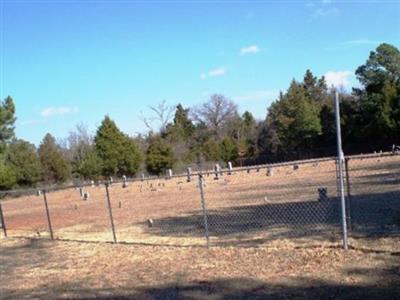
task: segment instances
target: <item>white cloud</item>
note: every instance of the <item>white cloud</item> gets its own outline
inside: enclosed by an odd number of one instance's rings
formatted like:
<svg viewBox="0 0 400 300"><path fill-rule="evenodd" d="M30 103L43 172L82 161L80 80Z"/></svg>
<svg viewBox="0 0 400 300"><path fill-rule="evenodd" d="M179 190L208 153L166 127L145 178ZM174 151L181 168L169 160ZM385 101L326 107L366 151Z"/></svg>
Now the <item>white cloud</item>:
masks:
<svg viewBox="0 0 400 300"><path fill-rule="evenodd" d="M44 119L32 119L34 120L29 120L21 121L20 124L21 126L34 125L38 124L43 123L47 120Z"/></svg>
<svg viewBox="0 0 400 300"><path fill-rule="evenodd" d="M349 81L349 77L352 76L353 72L349 71L328 71L324 76L328 87L333 87L331 86L338 88L342 87L345 88L349 87L350 83Z"/></svg>
<svg viewBox="0 0 400 300"><path fill-rule="evenodd" d="M366 45L379 44L379 42L377 41L366 39L359 39L357 40L352 40L344 42L343 45Z"/></svg>
<svg viewBox="0 0 400 300"><path fill-rule="evenodd" d="M64 106L58 107L52 107L52 106L45 109L40 113L42 117L49 117L59 115L63 115L70 114L78 112L78 108L76 107L68 107Z"/></svg>
<svg viewBox="0 0 400 300"><path fill-rule="evenodd" d="M245 47L240 49L240 53L241 55L252 54L256 54L256 53L260 52L260 48L256 45L250 45L252 46Z"/></svg>
<svg viewBox="0 0 400 300"><path fill-rule="evenodd" d="M211 70L208 72L208 76L213 77L221 76L225 75L225 71L226 72L224 68L219 68Z"/></svg>
<svg viewBox="0 0 400 300"><path fill-rule="evenodd" d="M316 17L324 17L328 16L337 15L339 13L339 9L336 7L330 7L328 8L319 8L314 11L313 16Z"/></svg>
<svg viewBox="0 0 400 300"><path fill-rule="evenodd" d="M204 72L200 74L200 78L203 79L205 79L209 77L215 77L222 76L226 74L226 70L223 68L215 68L210 70L206 73Z"/></svg>
<svg viewBox="0 0 400 300"><path fill-rule="evenodd" d="M274 100L278 97L279 93L279 90L272 89L270 90L260 90L252 91L242 95L235 97L234 96L234 100L239 101L257 101Z"/></svg>

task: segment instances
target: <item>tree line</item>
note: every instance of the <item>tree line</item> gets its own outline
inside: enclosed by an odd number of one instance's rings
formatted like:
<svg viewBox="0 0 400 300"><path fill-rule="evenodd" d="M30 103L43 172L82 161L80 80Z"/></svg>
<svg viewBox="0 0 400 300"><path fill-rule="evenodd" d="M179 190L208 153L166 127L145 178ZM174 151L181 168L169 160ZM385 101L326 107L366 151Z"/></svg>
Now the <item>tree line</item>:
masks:
<svg viewBox="0 0 400 300"><path fill-rule="evenodd" d="M142 120L151 129L147 134L131 137L121 131L109 116L105 116L93 137L84 125L79 125L65 139L57 141L50 133L46 134L38 148L27 141L17 139L14 132L15 116L15 104L10 96L0 102L0 189L5 190L14 188L64 182L76 178L93 180L113 176L133 176L139 172L158 175L171 168L180 171L188 165L204 166L208 162L232 162L236 164L261 163L335 154L335 118L332 98L333 88L328 87L324 77L317 77L308 69L301 81L292 80L286 92L282 92L268 109L265 120L258 122L248 110L240 115L236 104L222 94L213 94L207 102L187 109L180 104L170 108L165 102L151 108L153 116ZM388 150L392 144L400 144L400 52L396 47L384 43L371 52L365 63L356 69L355 74L361 86L350 91L340 90L342 136L345 154L378 150ZM151 126L158 121L158 127Z"/></svg>

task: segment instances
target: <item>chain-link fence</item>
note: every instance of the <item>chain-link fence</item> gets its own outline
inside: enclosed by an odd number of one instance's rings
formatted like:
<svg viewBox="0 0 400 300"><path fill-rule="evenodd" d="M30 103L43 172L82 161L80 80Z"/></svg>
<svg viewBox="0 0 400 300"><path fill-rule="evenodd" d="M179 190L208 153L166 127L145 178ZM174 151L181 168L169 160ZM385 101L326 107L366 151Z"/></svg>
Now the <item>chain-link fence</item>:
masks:
<svg viewBox="0 0 400 300"><path fill-rule="evenodd" d="M158 245L227 245L252 246L276 243L310 243L315 244L328 243L339 244L342 238L340 197L338 191L338 169L335 157L320 159L268 165L209 171L195 174L143 180L130 180L64 188L59 190L43 189L37 194L30 193L14 198L9 191L1 202L0 225L9 236L44 236L57 239L140 243ZM391 249L400 239L400 155L393 153L346 157L344 166L346 215L351 245L374 245Z"/></svg>
<svg viewBox="0 0 400 300"><path fill-rule="evenodd" d="M400 244L400 154L395 155L375 155L355 156L346 159L347 195L347 203L349 235L352 239L351 243L354 245L362 244L377 248L390 250L398 248Z"/></svg>

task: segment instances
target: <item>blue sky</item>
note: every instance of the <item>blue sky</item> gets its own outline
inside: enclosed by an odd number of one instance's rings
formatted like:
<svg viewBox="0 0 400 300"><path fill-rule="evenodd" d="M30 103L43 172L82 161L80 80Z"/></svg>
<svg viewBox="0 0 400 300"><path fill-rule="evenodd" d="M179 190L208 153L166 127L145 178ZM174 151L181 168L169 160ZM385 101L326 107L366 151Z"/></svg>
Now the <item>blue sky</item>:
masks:
<svg viewBox="0 0 400 300"><path fill-rule="evenodd" d="M179 103L190 106L206 101L211 93L222 93L237 102L240 111L249 110L259 119L265 118L267 108L281 90L286 90L292 78L301 79L306 69L310 68L318 76L326 74L330 83L344 86L348 89L357 84L353 71L367 59L369 53L381 42L388 42L400 48L400 1L392 1L193 1L1 1L1 66L0 97L11 95L15 100L17 112L16 132L18 137L38 144L47 131L62 139L79 123L84 122L93 133L105 114L109 114L125 132L131 135L146 131L139 115L149 115L148 106L158 104L164 99L171 105Z"/></svg>

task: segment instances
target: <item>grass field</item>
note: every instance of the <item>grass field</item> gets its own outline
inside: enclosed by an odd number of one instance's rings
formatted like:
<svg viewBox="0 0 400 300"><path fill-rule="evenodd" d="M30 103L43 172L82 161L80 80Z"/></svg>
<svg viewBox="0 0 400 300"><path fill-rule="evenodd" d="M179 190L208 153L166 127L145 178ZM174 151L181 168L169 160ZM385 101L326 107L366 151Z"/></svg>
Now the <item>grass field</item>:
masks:
<svg viewBox="0 0 400 300"><path fill-rule="evenodd" d="M131 183L126 189L115 183L109 190L118 240L134 244L97 243L112 241L104 186L86 188L90 195L89 200L83 201L75 189L51 192L47 195L56 241L49 241L43 198L34 196L2 200L9 237L0 239L0 294L2 299L93 299L286 299L309 298L340 299L400 299L400 155L349 160L350 196L347 200L351 218L349 222L350 250L341 250L340 212L336 188L336 167L333 161L277 167L273 169L273 176L266 176L266 170L236 171L231 175L224 174L219 180L214 180L212 174L205 176L205 193L211 248L205 248L205 230L197 178L188 183L185 179L157 180ZM317 190L320 186L327 188L329 200L318 201ZM153 226L149 227L147 219L153 219Z"/></svg>
<svg viewBox="0 0 400 300"><path fill-rule="evenodd" d="M218 245L263 245L275 240L288 239L313 245L323 242L330 242L334 245L340 242L341 235L339 202L336 188L336 164L332 160L323 162L300 164L296 170L292 165L273 168L273 176L266 176L266 169L246 171L234 171L232 175L225 174L218 180L214 180L213 174L205 175L205 197L208 227L211 243ZM191 182L186 182L186 178L164 179L130 183L127 188L122 188L121 184L114 184L109 190L118 241L141 243L156 245L205 245L205 229L197 176ZM374 243L388 250L399 241L400 197L400 155L349 160L350 196L347 201L350 212L353 243L365 242L370 245L372 238ZM75 188L49 192L47 196L55 238L90 241L112 241L112 236L104 186L84 188L90 195L89 200L83 201ZM9 236L48 236L48 227L42 196L27 196L3 201L3 209ZM327 188L329 200L319 202L317 190L321 187ZM153 227L148 226L148 219L153 219Z"/></svg>
<svg viewBox="0 0 400 300"><path fill-rule="evenodd" d="M0 248L0 294L2 299L166 299L213 299L217 300L240 299L400 299L400 253L364 251L356 249L344 250L324 245L317 247L299 247L289 241L273 241L266 247L213 247L209 249L202 247L183 247L134 245L51 241L44 239L21 239L14 238L1 241Z"/></svg>

